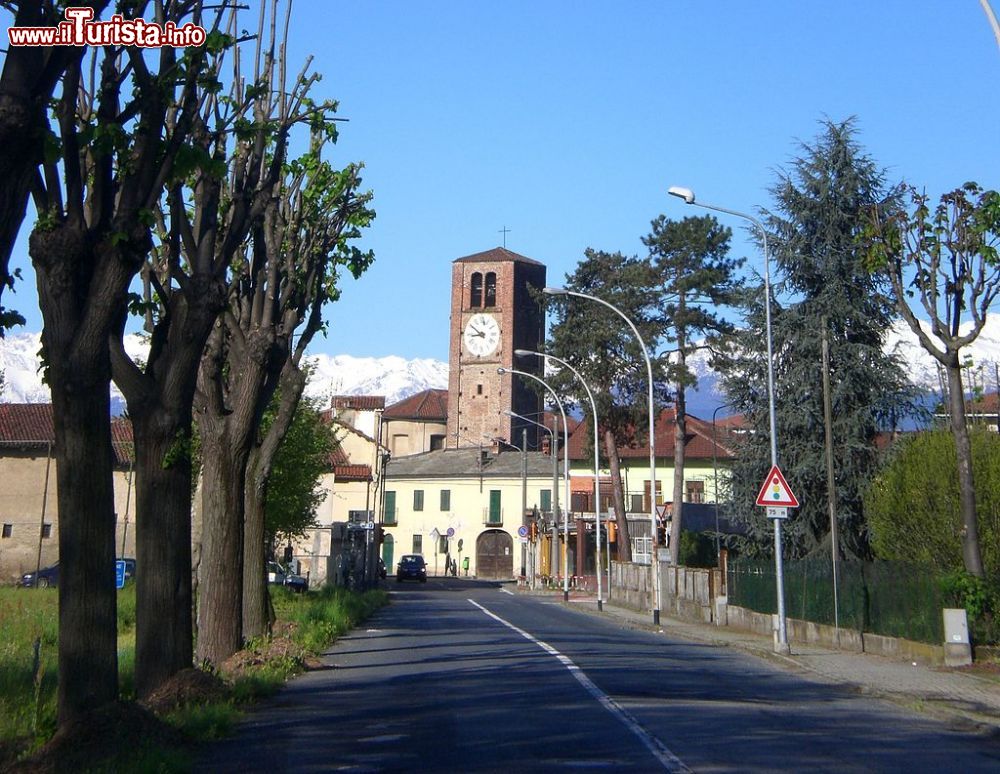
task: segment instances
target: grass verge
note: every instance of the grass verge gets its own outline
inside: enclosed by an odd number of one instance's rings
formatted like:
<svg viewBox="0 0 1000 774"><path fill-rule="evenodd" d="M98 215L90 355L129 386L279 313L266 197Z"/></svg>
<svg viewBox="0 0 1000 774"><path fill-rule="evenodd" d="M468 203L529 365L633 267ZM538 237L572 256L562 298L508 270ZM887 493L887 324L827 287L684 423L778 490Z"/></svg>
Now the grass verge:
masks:
<svg viewBox="0 0 1000 774"><path fill-rule="evenodd" d="M122 744L94 744L93 755L75 764L66 758L66 745L56 736L58 603L57 590L0 588L0 717L0 770L54 770L183 772L190 770L190 748L195 744L226 736L251 704L278 691L288 678L305 670L328 645L388 602L388 594L380 590L358 593L330 588L298 594L282 588L271 588L276 618L274 636L249 643L213 675L191 669L167 686L157 702L150 702L151 714L133 703L135 600L134 586L119 592L118 621L120 703L99 724L123 728L137 723L136 732L149 741L139 749L125 734ZM99 728L79 729L79 735L104 739ZM86 752L74 741L74 757ZM162 734L150 728L152 723L162 728ZM178 738L187 743L178 750Z"/></svg>

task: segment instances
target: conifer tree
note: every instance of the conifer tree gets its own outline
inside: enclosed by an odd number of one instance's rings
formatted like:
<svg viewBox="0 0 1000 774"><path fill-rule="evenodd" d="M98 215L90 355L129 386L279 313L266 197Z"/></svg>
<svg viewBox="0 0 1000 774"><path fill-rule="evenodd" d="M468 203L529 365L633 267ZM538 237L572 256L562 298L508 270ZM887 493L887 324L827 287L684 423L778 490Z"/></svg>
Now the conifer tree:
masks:
<svg viewBox="0 0 1000 774"><path fill-rule="evenodd" d="M912 393L901 365L883 351L884 336L894 317L884 278L868 273L859 239L863 212L888 196L883 173L856 142L853 119L838 123L826 121L816 142L801 146L801 153L770 190L776 204L764 219L782 296L788 301L772 306L772 324L779 465L801 504L786 523L786 556L829 555L830 520L828 515L823 412L821 326L826 317L829 337L837 520L842 553L868 557L870 550L864 519L862 491L877 469L876 435L882 425L912 409ZM748 313L748 326L740 334L739 352L725 367L724 386L733 404L747 416L747 429L734 466L733 491L736 510L750 526L749 549L768 553L772 545L770 526L753 501L770 465L763 297L753 296Z"/></svg>

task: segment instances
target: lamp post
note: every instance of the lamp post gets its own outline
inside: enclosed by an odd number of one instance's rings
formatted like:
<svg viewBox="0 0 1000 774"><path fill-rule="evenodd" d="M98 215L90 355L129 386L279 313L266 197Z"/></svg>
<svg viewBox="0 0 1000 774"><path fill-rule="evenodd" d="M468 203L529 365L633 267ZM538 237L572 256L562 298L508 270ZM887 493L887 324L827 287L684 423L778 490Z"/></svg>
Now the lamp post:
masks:
<svg viewBox="0 0 1000 774"><path fill-rule="evenodd" d="M668 190L669 194L683 199L685 203L735 216L748 221L756 228L762 237L765 269L764 276L767 365L767 377L769 412L770 452L772 468L777 466L777 440L774 385L771 310L771 295L769 269L769 255L767 234L761 222L749 214L719 206L697 201L694 192L688 188L672 186ZM781 538L781 519L774 518L774 535L778 615L778 641L776 651L786 654L790 652L787 636L783 588L783 568Z"/></svg>
<svg viewBox="0 0 1000 774"><path fill-rule="evenodd" d="M568 445L564 440L563 446L564 456L564 502L563 506L564 522L564 538L565 544L563 558L564 590L564 601L568 601L569 593L568 560L569 534L569 522L568 518L570 497L569 480ZM562 402L551 386L546 382L533 374L510 368L499 367L496 372L502 375L507 373L531 379L539 383L549 392L559 409L563 424L564 439L568 439L568 424Z"/></svg>
<svg viewBox="0 0 1000 774"><path fill-rule="evenodd" d="M533 356L549 359L565 367L574 375L584 388L588 397L593 412L594 456L594 499L596 547L595 557L597 581L597 606L599 611L603 611L601 567L601 538L599 486L599 475L598 416L595 402L591 390L579 372L566 361L553 355L528 350L518 349L514 351L515 356L522 357Z"/></svg>
<svg viewBox="0 0 1000 774"><path fill-rule="evenodd" d="M552 484L550 508L553 512L553 533L557 532L555 510L552 504L558 502L558 478L556 449L554 429L548 427L542 423L521 414L508 410L504 410L504 414L513 418L517 418L541 428L550 435L550 454L552 461ZM550 563L553 567L557 562L557 556L554 561L550 554ZM534 572L532 578L532 587L536 586ZM552 544L554 548L557 542L554 535ZM527 449L526 435L524 445ZM553 415L553 423L555 426L555 419ZM539 552L539 561L541 557Z"/></svg>
<svg viewBox="0 0 1000 774"><path fill-rule="evenodd" d="M654 432L655 421L653 401L653 379L651 362L648 351L640 334L631 319L615 306L604 300L591 295L556 287L544 287L543 292L548 295L568 295L594 301L610 309L620 316L629 326L638 341L646 363L648 382L648 402L650 485L651 567L651 581L653 602L652 616L654 625L660 625L660 593L659 574L657 566L656 545L657 532L656 515L655 439ZM680 539L679 534L676 539Z"/></svg>

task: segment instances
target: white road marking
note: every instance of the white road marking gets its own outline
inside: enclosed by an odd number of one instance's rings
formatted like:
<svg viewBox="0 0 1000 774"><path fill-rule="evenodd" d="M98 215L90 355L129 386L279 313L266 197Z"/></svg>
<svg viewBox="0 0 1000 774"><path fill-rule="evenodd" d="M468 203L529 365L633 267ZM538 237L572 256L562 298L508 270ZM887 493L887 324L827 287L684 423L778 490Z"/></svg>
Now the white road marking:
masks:
<svg viewBox="0 0 1000 774"><path fill-rule="evenodd" d="M472 599L466 600L488 616L524 637L557 659L602 706L621 721L650 751L666 770L673 772L687 772L691 771L663 742L645 730L635 718L609 696L599 689L573 661L551 646L495 614Z"/></svg>

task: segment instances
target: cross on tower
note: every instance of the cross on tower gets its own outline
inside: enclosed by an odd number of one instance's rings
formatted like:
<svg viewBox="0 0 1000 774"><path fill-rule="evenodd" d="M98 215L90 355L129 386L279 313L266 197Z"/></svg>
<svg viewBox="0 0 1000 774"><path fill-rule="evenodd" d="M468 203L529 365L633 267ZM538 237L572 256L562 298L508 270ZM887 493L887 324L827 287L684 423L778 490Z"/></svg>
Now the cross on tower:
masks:
<svg viewBox="0 0 1000 774"><path fill-rule="evenodd" d="M503 234L503 244L504 250L506 247L506 233L510 233L510 229L507 229L505 225L501 230L497 232Z"/></svg>

